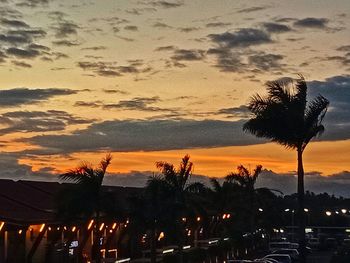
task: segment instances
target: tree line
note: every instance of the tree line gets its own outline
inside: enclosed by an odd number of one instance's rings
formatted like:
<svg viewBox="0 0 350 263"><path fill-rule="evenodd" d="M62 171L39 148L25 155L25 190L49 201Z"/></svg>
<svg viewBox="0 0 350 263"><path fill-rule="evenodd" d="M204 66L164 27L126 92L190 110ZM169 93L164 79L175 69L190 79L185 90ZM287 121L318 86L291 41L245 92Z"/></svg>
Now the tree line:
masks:
<svg viewBox="0 0 350 263"><path fill-rule="evenodd" d="M209 237L212 230L215 235L224 235L228 234L234 238L240 238L248 233L251 237L251 245L255 242L254 234L258 228L263 228L269 231L283 223L281 208L283 198L277 189L255 188L255 183L262 169L259 165L252 171L243 166L239 166L237 170L227 175L222 183L215 179L211 179L211 188L190 180L193 167L190 157L186 154L178 167L166 162L157 162L156 166L160 173L150 177L141 195L133 197L126 214L130 223L129 228L133 230L134 236L147 233L151 249L152 262L155 262L155 254L156 240L161 232L178 245L180 258L178 262L182 262L182 251L188 231L188 226L194 225L201 220L207 220L208 227L204 231ZM282 80L267 82L267 95L261 95L257 94L251 97L248 107L251 112L251 118L243 125L243 130L250 133L277 143L285 147L296 151L298 184L297 205L294 209L298 228L298 236L301 254L300 262L305 262L305 231L306 219L304 181L303 153L310 141L324 132L322 122L326 113L329 101L321 95L307 102L307 84L304 78L301 76L293 82ZM101 189L104 175L112 157L108 154L96 169L86 164L62 175L60 178L78 183L76 188L70 188L66 194L60 199L61 205L60 215L74 215L87 218L94 217L97 223L107 214L120 216L120 210L114 205L110 205L112 199ZM98 244L95 247L96 256L99 252Z"/></svg>

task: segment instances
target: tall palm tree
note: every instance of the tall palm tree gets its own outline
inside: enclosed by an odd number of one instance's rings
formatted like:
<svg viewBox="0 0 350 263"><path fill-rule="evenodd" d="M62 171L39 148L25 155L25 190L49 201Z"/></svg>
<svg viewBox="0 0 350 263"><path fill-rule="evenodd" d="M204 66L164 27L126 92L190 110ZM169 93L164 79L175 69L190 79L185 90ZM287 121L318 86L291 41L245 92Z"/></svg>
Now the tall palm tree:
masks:
<svg viewBox="0 0 350 263"><path fill-rule="evenodd" d="M64 192L61 196L63 197L60 207L64 206L64 209L60 209L64 213L74 213L74 216L82 217L86 219L92 216L95 220L95 237L92 254L96 257L96 263L100 262L100 237L98 228L101 217L101 213L106 213L114 207L109 205L111 200L110 196L107 197L102 191L102 184L108 166L110 165L112 157L109 153L100 162L98 168L93 168L91 164L84 162L78 167L60 175L60 179L75 183L75 187L68 188L69 191Z"/></svg>
<svg viewBox="0 0 350 263"><path fill-rule="evenodd" d="M307 103L307 83L302 76L293 83L278 81L267 82L267 88L268 94L264 97L257 94L252 97L248 106L254 116L244 124L243 130L251 133L259 137L263 137L282 145L289 149L296 150L298 163L297 167L298 177L298 189L299 241L301 252L301 263L305 262L305 225L304 202L304 182L303 153L309 142L315 137L323 133L324 129L322 122L327 110L329 103L327 99L320 95L315 98L311 101Z"/></svg>
<svg viewBox="0 0 350 263"><path fill-rule="evenodd" d="M200 208L199 204L193 195L200 193L204 188L204 184L197 182L189 182L191 176L193 171L193 164L190 160L190 155L185 155L182 160L178 169L175 168L174 165L166 162L157 162L156 167L161 171L161 175L151 177L148 182L148 187L155 187L155 185L160 185L166 195L160 198L166 198L165 204L168 206L167 210L172 221L172 225L175 231L176 237L178 244L180 255L179 262L182 262L183 258L182 249L183 251L184 240L183 217L192 216L201 209Z"/></svg>

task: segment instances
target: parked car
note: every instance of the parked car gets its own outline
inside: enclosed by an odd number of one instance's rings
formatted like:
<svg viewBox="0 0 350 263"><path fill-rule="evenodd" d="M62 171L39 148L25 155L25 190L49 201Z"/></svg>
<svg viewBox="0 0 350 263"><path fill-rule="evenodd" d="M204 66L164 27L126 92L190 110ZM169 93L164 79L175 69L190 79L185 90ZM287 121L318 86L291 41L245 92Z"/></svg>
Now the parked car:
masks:
<svg viewBox="0 0 350 263"><path fill-rule="evenodd" d="M297 243L290 243L290 249L298 249L299 248L299 244Z"/></svg>
<svg viewBox="0 0 350 263"><path fill-rule="evenodd" d="M344 246L342 247L350 248L350 239L344 239L342 245Z"/></svg>
<svg viewBox="0 0 350 263"><path fill-rule="evenodd" d="M299 258L299 253L297 249L279 249L274 251L273 250L272 254L278 254L289 255L291 258L293 262L298 260Z"/></svg>
<svg viewBox="0 0 350 263"><path fill-rule="evenodd" d="M273 259L279 262L280 263L292 263L292 260L290 256L289 255L281 254L270 254L266 256L262 259Z"/></svg>
<svg viewBox="0 0 350 263"><path fill-rule="evenodd" d="M337 247L337 240L334 238L327 238L325 241L326 247L330 249L333 249Z"/></svg>
<svg viewBox="0 0 350 263"><path fill-rule="evenodd" d="M320 246L320 242L319 238L310 238L308 241L308 245L312 248L316 249L317 247L317 250Z"/></svg>
<svg viewBox="0 0 350 263"><path fill-rule="evenodd" d="M230 263L251 263L254 261L248 260L228 260L225 262Z"/></svg>
<svg viewBox="0 0 350 263"><path fill-rule="evenodd" d="M278 249L283 249L290 248L291 244L290 242L270 242L269 245L269 250L270 252L274 251Z"/></svg>
<svg viewBox="0 0 350 263"><path fill-rule="evenodd" d="M278 263L280 262L276 260L271 258L268 258L264 259L257 259L253 262L266 263Z"/></svg>

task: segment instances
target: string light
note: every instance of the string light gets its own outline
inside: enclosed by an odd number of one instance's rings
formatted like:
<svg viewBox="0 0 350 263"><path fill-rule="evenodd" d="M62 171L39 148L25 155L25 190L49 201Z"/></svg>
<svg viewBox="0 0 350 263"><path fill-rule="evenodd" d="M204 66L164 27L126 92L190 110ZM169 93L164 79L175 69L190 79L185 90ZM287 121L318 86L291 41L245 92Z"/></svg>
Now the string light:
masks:
<svg viewBox="0 0 350 263"><path fill-rule="evenodd" d="M39 232L42 232L44 230L45 224L42 224L39 230Z"/></svg>
<svg viewBox="0 0 350 263"><path fill-rule="evenodd" d="M0 227L0 232L4 226L5 222L1 222Z"/></svg>
<svg viewBox="0 0 350 263"><path fill-rule="evenodd" d="M94 220L91 220L88 226L88 230L90 230L94 222Z"/></svg>

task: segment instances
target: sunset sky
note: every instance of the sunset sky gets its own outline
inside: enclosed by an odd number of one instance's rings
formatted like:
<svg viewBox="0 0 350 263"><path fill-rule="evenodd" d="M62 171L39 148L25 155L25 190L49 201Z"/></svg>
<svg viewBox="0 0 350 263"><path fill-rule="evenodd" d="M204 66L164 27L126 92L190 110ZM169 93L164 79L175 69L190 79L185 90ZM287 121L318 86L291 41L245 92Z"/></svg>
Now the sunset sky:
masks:
<svg viewBox="0 0 350 263"><path fill-rule="evenodd" d="M321 94L330 100L330 107L325 120L326 133L311 143L305 153L305 169L311 178L319 178L332 186L350 184L350 81L350 2L346 0L280 1L194 0L0 0L0 176L4 178L38 180L55 180L58 174L76 166L82 159L95 164L108 152L112 152L113 160L108 183L132 185L137 179L156 171L154 163L161 160L177 164L182 156L188 153L195 164L195 175L222 177L242 163L251 168L260 163L273 178L289 178L295 174L296 153L242 132L242 126L250 114L245 106L253 94L265 92L265 81L287 78L296 78L300 72L308 81L310 98Z"/></svg>

